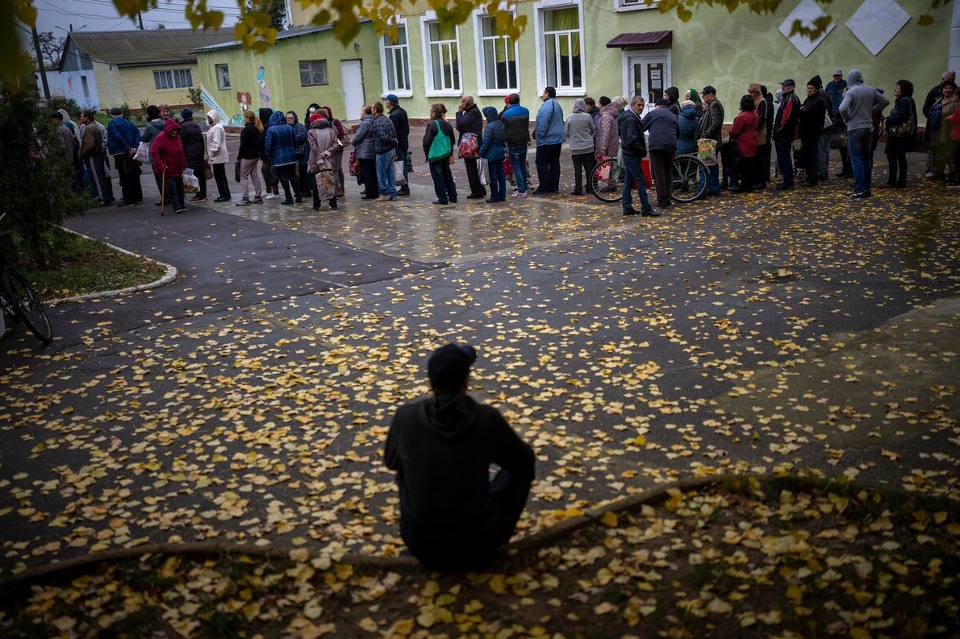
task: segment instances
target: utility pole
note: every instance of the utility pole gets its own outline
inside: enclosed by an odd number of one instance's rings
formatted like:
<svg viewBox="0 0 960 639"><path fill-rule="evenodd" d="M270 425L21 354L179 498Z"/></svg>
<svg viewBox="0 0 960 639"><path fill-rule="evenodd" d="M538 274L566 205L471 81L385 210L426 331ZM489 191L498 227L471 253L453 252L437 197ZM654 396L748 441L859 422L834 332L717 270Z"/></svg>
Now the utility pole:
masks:
<svg viewBox="0 0 960 639"><path fill-rule="evenodd" d="M50 92L46 74L45 71L45 63L41 51L38 33L35 26L32 26L31 28L35 51L43 88L45 99L50 99Z"/></svg>
<svg viewBox="0 0 960 639"><path fill-rule="evenodd" d="M142 15L138 10L139 30L144 30L144 27L142 19Z"/></svg>

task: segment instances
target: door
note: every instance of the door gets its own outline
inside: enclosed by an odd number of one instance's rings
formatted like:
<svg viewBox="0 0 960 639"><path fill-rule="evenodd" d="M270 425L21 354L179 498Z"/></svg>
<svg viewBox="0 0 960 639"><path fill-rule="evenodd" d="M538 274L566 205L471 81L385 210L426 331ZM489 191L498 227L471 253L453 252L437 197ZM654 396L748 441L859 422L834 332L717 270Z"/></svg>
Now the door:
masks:
<svg viewBox="0 0 960 639"><path fill-rule="evenodd" d="M342 60L341 65L342 80L344 103L344 120L360 120L360 111L365 102L361 60Z"/></svg>
<svg viewBox="0 0 960 639"><path fill-rule="evenodd" d="M652 51L640 53L626 51L624 55L625 96L643 95L645 102L644 113L652 109L657 99L661 98L665 89L671 85L671 79L669 51Z"/></svg>

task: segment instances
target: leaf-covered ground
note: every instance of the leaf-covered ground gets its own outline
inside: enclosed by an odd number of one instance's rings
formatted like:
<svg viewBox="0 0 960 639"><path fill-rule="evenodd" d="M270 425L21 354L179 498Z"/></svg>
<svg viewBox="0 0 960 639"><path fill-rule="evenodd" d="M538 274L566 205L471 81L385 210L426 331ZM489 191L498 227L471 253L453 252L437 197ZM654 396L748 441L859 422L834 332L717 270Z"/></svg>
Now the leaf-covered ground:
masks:
<svg viewBox="0 0 960 639"><path fill-rule="evenodd" d="M232 261L226 248L232 228L224 223L203 233L219 234L220 265L163 291L58 309L60 323L73 323L80 338L68 347L44 353L21 335L5 339L0 414L4 443L0 478L1 574L6 577L52 561L115 548L208 540L307 550L338 545L345 552L391 557L401 552L395 485L379 458L394 406L426 392L424 365L429 350L449 339L471 341L480 350L472 393L501 409L538 454L538 477L517 536L526 537L589 508L675 480L732 471L805 472L958 499L957 311L949 298L960 293L960 212L935 183L882 192L869 202L842 199L833 181L822 190L716 198L673 209L664 218L623 221L617 209L584 200L550 199L511 206L496 213L480 206L438 216L428 205L405 211L403 225L386 205L271 221L335 238L345 225L363 229L345 239L386 255L449 260L453 265L322 292L283 297L290 277L278 260L276 277L218 287L255 248ZM184 226L157 228L154 245L187 247L192 240ZM325 257L299 255L321 271Z"/></svg>
<svg viewBox="0 0 960 639"><path fill-rule="evenodd" d="M827 484L783 478L760 483L754 478L732 477L711 486L666 491L665 500L606 511L592 523L499 559L488 572L449 576L431 573L408 563L385 564L342 557L342 547L333 546L311 555L305 548L270 558L233 553L201 557L159 553L90 565L7 589L0 617L0 629L15 636L204 637L517 637L553 639L564 637L954 637L960 624L960 515L956 502L882 493L849 483Z"/></svg>

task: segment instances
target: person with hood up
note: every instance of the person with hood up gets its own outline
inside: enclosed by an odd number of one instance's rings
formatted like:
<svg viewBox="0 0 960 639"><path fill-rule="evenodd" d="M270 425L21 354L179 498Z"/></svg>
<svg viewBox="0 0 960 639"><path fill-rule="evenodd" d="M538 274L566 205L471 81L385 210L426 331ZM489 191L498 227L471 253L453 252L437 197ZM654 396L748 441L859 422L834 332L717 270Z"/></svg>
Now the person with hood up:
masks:
<svg viewBox="0 0 960 639"><path fill-rule="evenodd" d="M586 193L592 193L592 175L594 164L593 160L595 145L594 136L595 128L592 117L587 113L585 101L581 99L576 99L571 114L567 119L564 130L564 134L569 143L575 174L575 187L571 195L580 196ZM584 190L582 175L586 175L586 186Z"/></svg>
<svg viewBox="0 0 960 639"><path fill-rule="evenodd" d="M641 120L642 130L649 133L649 139L647 145L650 156L650 167L656 190L659 207L668 207L672 205L671 196L673 183L672 166L678 143L679 129L677 120L670 108L668 100L661 97L655 104L655 109L647 113Z"/></svg>
<svg viewBox="0 0 960 639"><path fill-rule="evenodd" d="M505 148L504 134L505 128L495 107L489 106L481 110L487 120L487 124L483 131L483 136L479 151L479 157L486 161L489 169L490 179L490 198L486 199L487 203L504 202L506 197L506 178L504 170Z"/></svg>
<svg viewBox="0 0 960 639"><path fill-rule="evenodd" d="M283 189L285 198L280 203L286 205L303 202L296 172L297 166L295 132L287 123L285 114L280 111L274 111L270 117L270 126L266 129L265 146L265 152L270 158L271 164ZM291 187L294 194L291 198Z"/></svg>
<svg viewBox="0 0 960 639"><path fill-rule="evenodd" d="M198 123L193 120L193 113L191 109L186 108L181 111L182 122L180 126L180 136L187 161L188 168L192 169L199 182L199 192L191 198L190 202L199 202L206 201L205 148L205 137Z"/></svg>
<svg viewBox="0 0 960 639"><path fill-rule="evenodd" d="M678 117L681 110L679 96L679 89L675 87L668 87L664 92L664 99L668 100L667 108L673 113L675 117Z"/></svg>
<svg viewBox="0 0 960 639"><path fill-rule="evenodd" d="M534 137L536 141L536 156L535 163L538 175L538 188L534 191L534 195L546 195L559 193L560 175L561 168L560 159L562 145L565 141L563 111L556 99L556 89L551 86L547 86L541 95L543 103L536 116L534 130Z"/></svg>
<svg viewBox="0 0 960 639"><path fill-rule="evenodd" d="M685 93L685 100L689 100L694 102L696 113L697 111L698 119L703 113L703 103L698 91L692 88L688 88Z"/></svg>
<svg viewBox="0 0 960 639"><path fill-rule="evenodd" d="M447 344L435 350L428 359L427 372L432 392L430 396L398 408L391 422L385 445L384 462L388 469L396 472L400 503L400 533L410 552L429 568L441 571L481 570L494 561L498 548L509 541L524 508L535 473L535 456L530 446L522 440L495 408L477 402L467 394L471 366L478 358L475 349L469 345ZM492 464L500 467L491 479Z"/></svg>
<svg viewBox="0 0 960 639"><path fill-rule="evenodd" d="M258 148L260 156L260 168L266 190L266 194L264 199L275 199L279 197L279 182L271 164L270 159L265 149L266 133L270 125L270 118L274 112L272 108L266 107L258 109L258 118L261 124L260 135L258 142Z"/></svg>
<svg viewBox="0 0 960 639"><path fill-rule="evenodd" d="M471 95L466 95L461 100L456 116L456 128L459 134L457 141L458 146L466 134L473 134L476 138L478 148L482 137L484 117ZM486 190L481 179L478 158L474 157L463 158L470 192L466 199L478 199L486 197Z"/></svg>
<svg viewBox="0 0 960 639"><path fill-rule="evenodd" d="M865 198L871 196L871 186L873 159L873 126L874 114L880 114L889 104L889 100L873 87L864 83L862 72L857 69L852 69L847 76L848 88L839 108L839 112L847 128L848 146L854 177L854 191L849 195L854 198Z"/></svg>
<svg viewBox="0 0 960 639"><path fill-rule="evenodd" d="M613 100L602 106L596 123L595 140L595 152L597 162L609 157L615 157L619 148L618 113L618 106L617 101Z"/></svg>
<svg viewBox="0 0 960 639"><path fill-rule="evenodd" d="M328 200L331 209L337 209L337 195L334 162L336 149L339 145L338 140L338 135L335 128L322 111L310 115L310 127L307 134L308 144L308 165L306 171L311 178L313 201L313 210L319 211L323 200Z"/></svg>
<svg viewBox="0 0 960 639"><path fill-rule="evenodd" d="M361 122L356 127L352 137L351 144L355 147L356 157L360 166L360 174L357 179L364 187L364 194L361 199L370 200L379 198L379 186L376 167L376 154L373 105L366 105L361 108Z"/></svg>
<svg viewBox="0 0 960 639"><path fill-rule="evenodd" d="M149 105L146 109L146 117L148 122L145 126L141 135L141 142L151 145L155 138L164 131L164 123L161 117L160 110L156 105ZM158 191L161 189L160 178L154 170L154 175L157 185ZM159 200L154 203L159 206L160 202Z"/></svg>
<svg viewBox="0 0 960 639"><path fill-rule="evenodd" d="M188 168L180 133L180 125L172 118L165 121L163 133L155 137L151 146L151 161L154 173L161 181L166 180L163 191L175 214L179 214L186 210L184 202L184 194L183 171Z"/></svg>
<svg viewBox="0 0 960 639"><path fill-rule="evenodd" d="M218 202L227 202L231 200L231 196L225 168L229 158L226 140L226 134L219 115L216 110L211 109L206 115L209 126L206 136L207 142L208 155L218 192L218 197L213 201Z"/></svg>

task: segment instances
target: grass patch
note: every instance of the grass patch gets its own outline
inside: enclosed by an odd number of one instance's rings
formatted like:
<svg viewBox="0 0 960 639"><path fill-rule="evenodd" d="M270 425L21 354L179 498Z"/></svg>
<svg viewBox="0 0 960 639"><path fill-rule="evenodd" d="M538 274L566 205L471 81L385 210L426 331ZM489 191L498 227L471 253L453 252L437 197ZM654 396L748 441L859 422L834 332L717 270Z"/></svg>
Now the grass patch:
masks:
<svg viewBox="0 0 960 639"><path fill-rule="evenodd" d="M87 239L57 228L53 239L54 255L47 265L41 265L29 258L21 248L19 252L21 256L18 268L40 293L44 299L54 299L125 288L149 283L162 277L166 270L163 266L143 258L120 252L98 240Z"/></svg>

